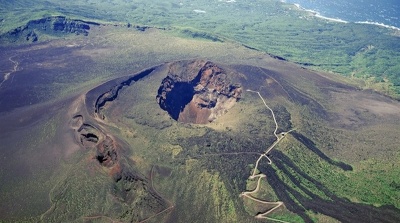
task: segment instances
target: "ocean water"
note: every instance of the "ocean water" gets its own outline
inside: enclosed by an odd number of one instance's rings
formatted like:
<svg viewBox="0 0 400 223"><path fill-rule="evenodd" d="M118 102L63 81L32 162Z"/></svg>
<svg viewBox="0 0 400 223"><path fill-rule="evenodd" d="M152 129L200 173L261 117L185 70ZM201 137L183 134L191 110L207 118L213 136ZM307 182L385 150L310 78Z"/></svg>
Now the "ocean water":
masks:
<svg viewBox="0 0 400 223"><path fill-rule="evenodd" d="M400 0L282 0L283 2L297 4L303 9L315 11L320 16L328 18L337 19L338 21L357 22L374 24L384 26L391 28L400 28Z"/></svg>

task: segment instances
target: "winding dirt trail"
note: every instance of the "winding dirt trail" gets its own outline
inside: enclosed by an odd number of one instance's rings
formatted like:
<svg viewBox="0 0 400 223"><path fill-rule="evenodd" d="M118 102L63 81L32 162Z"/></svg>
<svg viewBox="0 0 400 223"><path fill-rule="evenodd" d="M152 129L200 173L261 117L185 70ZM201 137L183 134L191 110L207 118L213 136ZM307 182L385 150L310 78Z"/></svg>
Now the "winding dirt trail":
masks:
<svg viewBox="0 0 400 223"><path fill-rule="evenodd" d="M272 160L267 156L270 151L289 133L294 130L286 132L282 132L278 134L277 133L279 127L273 110L268 106L264 99L259 92L248 89L247 92L257 93L263 102L266 107L270 110L275 123L274 136L276 137L276 141L262 154L260 156L257 160L252 175L248 179L254 179L258 178L257 184L256 188L252 191L248 191L240 193L240 197L245 197L262 204L274 205L274 207L263 213L256 215L255 218L262 219L266 219L279 222L290 223L285 221L273 218L268 217L268 215L281 206L285 204L280 201L272 202L259 199L253 196L251 196L259 191L262 178L266 178L266 175L261 173L257 174L258 165L264 156L268 160L268 164L272 164Z"/></svg>
<svg viewBox="0 0 400 223"><path fill-rule="evenodd" d="M16 56L11 56L10 58L9 56L9 61L11 61L14 65L13 70L4 74L3 80L0 84L0 89L2 85L2 84L7 81L10 77L12 73L14 73L18 70L19 62L12 59L12 58Z"/></svg>

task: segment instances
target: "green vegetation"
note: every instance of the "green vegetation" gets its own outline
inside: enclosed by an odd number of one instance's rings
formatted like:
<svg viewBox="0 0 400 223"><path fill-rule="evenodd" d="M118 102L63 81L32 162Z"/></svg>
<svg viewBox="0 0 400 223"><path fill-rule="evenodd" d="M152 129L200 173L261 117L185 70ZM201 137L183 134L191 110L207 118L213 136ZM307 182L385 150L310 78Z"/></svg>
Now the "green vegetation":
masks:
<svg viewBox="0 0 400 223"><path fill-rule="evenodd" d="M190 38L202 40L217 42L223 42L223 40L215 35L213 35L207 32L194 29L190 27L184 28L186 27L177 27L173 29L173 32L178 32L178 36L186 38Z"/></svg>
<svg viewBox="0 0 400 223"><path fill-rule="evenodd" d="M179 168L174 168L172 174L167 178L162 179L159 175L155 182L159 190L168 196L167 197L175 202L177 216L174 216L178 222L196 222L200 219L209 222L232 222L242 218L243 212L238 212L237 196L232 196L218 173L209 172L203 169L201 162L194 160L187 160L185 165Z"/></svg>
<svg viewBox="0 0 400 223"><path fill-rule="evenodd" d="M64 221L67 219L78 219L82 216L89 216L95 213L99 210L108 210L113 203L103 199L107 197L99 196L92 196L95 194L107 194L109 189L110 178L100 173L96 173L95 169L91 174L86 168L85 160L81 160L68 170L63 172L61 179L59 181L49 193L50 199L52 203L50 208L41 216L41 220L45 222L57 222ZM107 213L98 213L102 215Z"/></svg>
<svg viewBox="0 0 400 223"><path fill-rule="evenodd" d="M0 202L4 205L6 212L1 215L0 222L5 219L10 218L17 221L37 222L40 214L46 211L49 204L48 195L49 190L54 186L55 182L49 179L58 177L53 171L56 165L55 161L48 157L44 159L43 154L49 153L45 145L52 143L57 131L56 126L60 125L59 118L55 115L54 117L46 118L32 128L26 129L20 129L18 135L13 135L2 141L4 148L12 148L13 150L5 152L2 157L2 169L0 172L0 177L2 180L0 195ZM20 137L19 133L26 137ZM55 149L51 152L57 152ZM17 216L20 218L15 218Z"/></svg>
<svg viewBox="0 0 400 223"><path fill-rule="evenodd" d="M399 187L400 189L400 168L398 163L386 162L382 162L373 158L371 158L359 164L355 170L354 173L348 174L344 185L352 185L352 187L347 188L337 189L338 193L341 189L345 195L351 199L356 201L369 203L377 206L393 204L395 207L400 208L400 201L397 199L400 195ZM399 160L400 154L398 154L397 157L392 158Z"/></svg>
<svg viewBox="0 0 400 223"><path fill-rule="evenodd" d="M174 209L154 217L153 223L168 218L182 222L258 222L254 217L258 212L264 212L267 207L239 198L240 193L254 188L255 182L248 179L258 153L264 151L274 140L272 133L274 124L269 112L257 97L246 95L221 120L206 126L177 123L161 110L155 100L155 94L164 76L150 76L122 89L117 99L105 107L105 129L128 145L123 148L138 171L152 181L143 187L113 182L106 169L98 165L91 150L81 150L76 145L61 145L70 134L69 121L64 114L69 97L78 95L107 80L127 75L148 67L168 61L201 57L225 63L265 66L262 51L273 54L313 69L335 72L351 78L362 78L367 88L376 88L390 95L400 93L399 38L393 31L369 25L333 23L318 19L277 1L241 1L234 4L207 0L178 4L171 1L80 1L37 1L18 1L11 3L0 0L0 31L3 35L16 27L25 25L29 20L56 15L114 24L91 29L88 37L39 32L39 45L11 46L2 58L6 61L11 56L21 64L21 74L35 73L18 92L28 98L27 103L58 102L63 105L35 110L41 118L47 116L47 110L60 111L50 120L40 119L36 124L28 111L14 120L27 130L4 136L4 147L19 148L12 155L4 154L6 169L0 168L0 175L7 183L2 186L0 202L26 205L22 207L11 206L0 210L13 209L6 220L58 222L68 219L91 221L116 219L127 221L134 215L137 220L149 213L142 209L133 214L144 200L149 201L148 192L152 187L174 205ZM263 180L259 194L262 199L278 201L282 197L292 202L272 213L271 218L294 222L333 220L325 214L304 210L308 202L315 200L328 203L348 199L348 205L369 204L379 207L392 205L399 209L400 173L398 145L389 144L397 137L397 116L384 116L368 111L351 110L357 119L346 126L340 115L348 111L348 107L337 107L336 93L325 93L308 79L296 78L302 72L290 74L295 80L282 75L279 86L260 67L245 71L263 77L248 82L248 86L263 90L278 119L280 130L285 131L294 128L313 143L318 150L314 151L291 135L284 139L271 155L274 164L268 165L264 159L259 170L271 177ZM118 195L133 188L138 198L128 205ZM341 161L351 164L352 172L340 167ZM305 95L297 101L286 97L289 91L292 96ZM32 119L32 127L23 122L25 117ZM33 207L23 214L17 211ZM300 208L294 213L288 207ZM260 52L238 46L241 44ZM287 190L288 197L279 192ZM26 139L18 141L22 134ZM156 173L150 177L153 167ZM262 88L267 83L269 88Z"/></svg>
<svg viewBox="0 0 400 223"><path fill-rule="evenodd" d="M397 163L389 162L384 162L371 159L361 162L356 166L353 171L347 172L331 165L313 153L307 150L304 146L296 145L289 146L283 151L292 160L296 160L296 166L305 172L310 177L319 181L331 192L338 196L347 198L355 202L361 202L378 206L394 204L393 205L400 209L400 202L395 198L399 196L398 186L399 184L398 180L400 176L400 169ZM300 175L295 175L297 180L309 190L320 197L326 199L324 192L317 188L306 179ZM393 160L399 160L395 156Z"/></svg>
<svg viewBox="0 0 400 223"><path fill-rule="evenodd" d="M35 4L25 1L18 1L17 5L11 5L6 1L1 1L3 15L0 33L4 33L14 28L25 24L32 19L36 19L51 15L65 15L75 18L85 18L89 20L130 24L152 26L175 30L182 35L192 38L200 38L215 41L221 40L218 36L239 42L256 49L279 56L313 69L335 72L350 77L362 78L367 81L366 86L394 96L400 93L400 68L397 62L400 60L398 35L396 31L365 24L347 24L330 22L316 18L307 12L297 11L294 6L287 5L276 0L260 1L243 1L232 3L219 2L207 0L193 2L183 1L179 4L174 1L104 1L100 4L93 0L87 1L77 1L73 3L65 1L47 1L45 6L39 2ZM193 10L204 10L206 13L197 13Z"/></svg>
<svg viewBox="0 0 400 223"><path fill-rule="evenodd" d="M271 216L269 217L276 219L289 222L302 223L305 221L300 217L296 215L290 214L286 214L280 213L278 214L271 214Z"/></svg>

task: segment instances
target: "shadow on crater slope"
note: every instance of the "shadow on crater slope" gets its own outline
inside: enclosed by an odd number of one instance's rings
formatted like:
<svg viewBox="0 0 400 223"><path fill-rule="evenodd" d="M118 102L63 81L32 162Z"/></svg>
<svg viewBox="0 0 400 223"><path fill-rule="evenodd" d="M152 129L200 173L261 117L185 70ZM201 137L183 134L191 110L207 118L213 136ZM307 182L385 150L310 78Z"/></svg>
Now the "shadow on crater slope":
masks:
<svg viewBox="0 0 400 223"><path fill-rule="evenodd" d="M212 62L200 60L194 61L181 61L173 63L169 65L167 77L163 79L157 95L157 101L162 109L167 111L174 120L188 123L205 124L214 120L219 116L227 112L236 102L241 97L242 88L239 83L232 83L232 76L237 74L230 73Z"/></svg>
<svg viewBox="0 0 400 223"><path fill-rule="evenodd" d="M241 96L242 88L257 86L257 84L267 82L268 86L259 89L270 100L281 95L291 103L303 106L308 106L310 111L315 113L320 118L326 118L329 114L325 107L316 100L299 90L279 73L259 67L247 66L229 66L232 68L225 68L212 62L203 60L189 60L168 63L146 70L137 74L112 80L90 91L86 96L88 114L93 116L92 119L102 123L106 117L101 113L102 109L107 109L106 104L118 99L119 92L139 80L143 80L155 72L164 77L158 90L155 102L168 113L172 119L182 122L198 124L205 124L222 115L236 103ZM296 186L296 190L282 180L273 168L260 167L261 173L266 173L268 181L273 188L279 199L283 201L287 209L299 215L307 222L312 222L311 217L305 212L310 210L330 216L344 222L394 222L399 220L398 209L386 206L378 208L371 205L358 204L337 196L326 188L321 182L312 178L295 165L296 164L281 152L273 150L271 154L275 164ZM221 132L222 139L213 139L216 132L208 132L211 136L207 134L200 137L192 137L189 141L181 138L182 146L185 150L181 152L180 158L187 156L199 158L206 157L221 157L218 161L214 160L208 167L226 171L227 164L220 166L219 161L232 162L232 168L244 160L223 158L232 154L246 156L246 160L262 152L267 145L257 145L252 142L245 142L251 146L243 148L244 142L242 137L234 140L232 136L229 142L221 143L227 135ZM123 152L119 152L117 144L110 143L119 141L108 135L100 137L94 133L86 132L80 135L91 144L98 143L96 159L102 166L111 167L118 162L119 157L124 157ZM313 141L302 134L297 132L292 132L293 137L326 162L345 171L353 171L352 166L332 159L319 149ZM292 126L290 113L284 106L277 105L278 120L282 125L283 131L289 130ZM303 185L294 175L291 170L313 184L319 192L325 194L328 198L322 197ZM315 80L322 85L331 85L331 81L327 81L323 78L315 74ZM225 174L233 178L243 180L239 173L246 174L238 170L237 174ZM349 90L355 89L337 83L337 87ZM215 144L207 142L207 140L219 142ZM238 183L239 187L244 187L244 183ZM242 136L252 137L251 134ZM379 214L384 212L384 216ZM102 143L99 139L103 139Z"/></svg>
<svg viewBox="0 0 400 223"><path fill-rule="evenodd" d="M330 191L320 182L316 179L314 179L309 176L299 168L296 165L292 160L281 152L274 149L271 154L274 162L278 169L284 172L296 186L297 190L291 187L286 183L282 181L277 173L277 171L272 168L266 168L262 167L261 171L267 174L267 178L269 183L273 188L279 199L284 202L286 207L290 210L298 214L303 218L305 222L314 222L306 213L306 210L310 210L330 216L342 222L400 222L400 211L392 206L375 207L371 205L361 204L355 203L343 198L338 197ZM295 173L313 183L327 198L324 198L319 195L314 193L300 182L294 175L289 168L295 171ZM320 156L319 152L315 152ZM298 190L302 191L301 194ZM292 198L293 195L295 199Z"/></svg>

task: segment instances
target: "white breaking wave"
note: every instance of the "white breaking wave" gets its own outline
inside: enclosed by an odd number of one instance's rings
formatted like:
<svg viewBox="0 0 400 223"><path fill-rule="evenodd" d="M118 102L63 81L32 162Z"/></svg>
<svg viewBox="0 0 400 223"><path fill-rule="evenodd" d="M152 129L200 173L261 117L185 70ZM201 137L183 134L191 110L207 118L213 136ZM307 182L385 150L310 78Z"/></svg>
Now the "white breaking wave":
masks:
<svg viewBox="0 0 400 223"><path fill-rule="evenodd" d="M316 17L318 18L327 20L335 22L343 23L347 23L349 22L338 18L332 18L324 16L322 16L319 12L301 7L300 5L295 3L294 5L300 10L306 11L311 13Z"/></svg>
<svg viewBox="0 0 400 223"><path fill-rule="evenodd" d="M331 18L323 16L318 13L314 15L316 16L314 17L316 17L327 20L341 23L347 23L349 22L338 18Z"/></svg>
<svg viewBox="0 0 400 223"><path fill-rule="evenodd" d="M345 23L349 23L350 22L337 18L332 18L324 16L322 16L319 12L301 7L302 6L294 2L293 6L294 5L300 10L306 11L311 13L316 17L327 20L335 22ZM367 21L359 21L354 23L361 24L366 24L375 25L386 28L400 31L400 28L398 27L393 26L384 24L383 23ZM286 2L283 0L281 0L281 2Z"/></svg>
<svg viewBox="0 0 400 223"><path fill-rule="evenodd" d="M354 23L362 24L366 24L375 25L391 29L398 30L400 31L400 28L393 26L388 25L381 23L376 22L364 21L358 21L360 22L356 22Z"/></svg>
<svg viewBox="0 0 400 223"><path fill-rule="evenodd" d="M199 13L206 13L206 11L202 10L195 9L194 11L193 9L194 12Z"/></svg>

